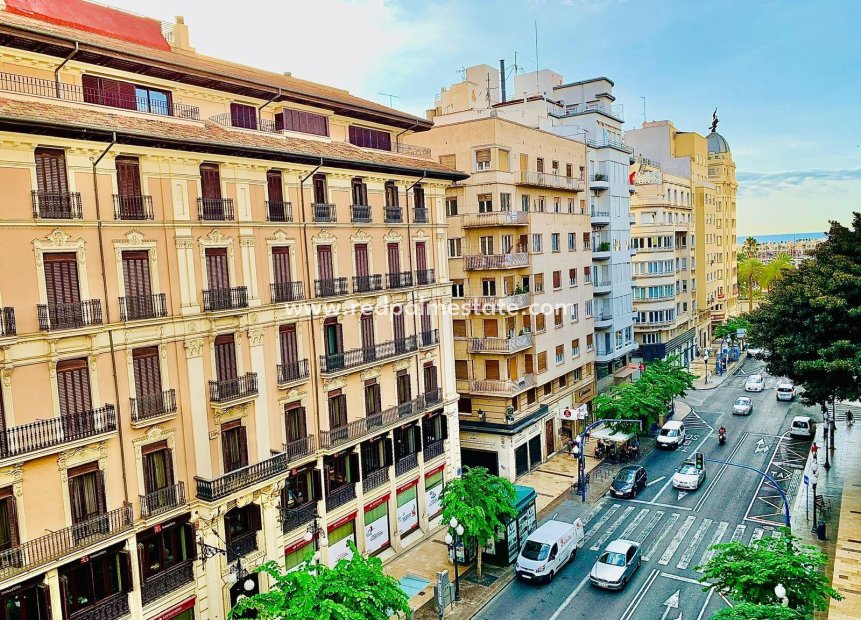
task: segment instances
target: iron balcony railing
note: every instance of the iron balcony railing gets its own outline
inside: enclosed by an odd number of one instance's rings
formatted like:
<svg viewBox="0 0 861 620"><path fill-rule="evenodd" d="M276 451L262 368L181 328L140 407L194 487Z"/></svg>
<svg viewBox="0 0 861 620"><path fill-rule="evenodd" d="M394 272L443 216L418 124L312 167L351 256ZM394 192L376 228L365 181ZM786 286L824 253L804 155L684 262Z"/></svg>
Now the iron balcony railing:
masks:
<svg viewBox="0 0 861 620"><path fill-rule="evenodd" d="M277 375L279 384L285 384L306 379L309 377L309 359L303 359L296 361L277 365Z"/></svg>
<svg viewBox="0 0 861 620"><path fill-rule="evenodd" d="M431 159L431 149L427 147L418 146L393 142L391 146L391 151L395 153L402 154L427 159Z"/></svg>
<svg viewBox="0 0 861 620"><path fill-rule="evenodd" d="M282 533L286 533L312 522L317 514L317 501L309 501L301 505L289 508L281 506L279 509L282 528Z"/></svg>
<svg viewBox="0 0 861 620"><path fill-rule="evenodd" d="M415 453L404 456L395 463L395 475L398 477L418 468L418 453Z"/></svg>
<svg viewBox="0 0 861 620"><path fill-rule="evenodd" d="M0 336L13 336L17 334L15 312L13 307L2 307L0 310Z"/></svg>
<svg viewBox="0 0 861 620"><path fill-rule="evenodd" d="M386 206L384 209L384 213L385 223L403 223L403 210L401 207L391 206Z"/></svg>
<svg viewBox="0 0 861 620"><path fill-rule="evenodd" d="M532 294L527 292L504 296L477 297L469 298L468 303L473 313L477 313L511 312L526 307L532 303Z"/></svg>
<svg viewBox="0 0 861 620"><path fill-rule="evenodd" d="M166 303L166 295L162 293L143 296L128 296L119 298L120 314L121 321L129 321L158 318L166 317L168 315Z"/></svg>
<svg viewBox="0 0 861 620"><path fill-rule="evenodd" d="M114 405L108 404L103 407L33 422L0 430L0 459L25 454L116 431L117 423Z"/></svg>
<svg viewBox="0 0 861 620"><path fill-rule="evenodd" d="M287 471L289 467L289 460L286 453L277 453L269 458L259 462L226 473L219 477L212 479L207 479L200 477L196 477L196 493L199 500L213 502L254 485L271 479Z"/></svg>
<svg viewBox="0 0 861 620"><path fill-rule="evenodd" d="M599 103L595 104L579 103L570 105L564 106L564 115L569 116L591 113L592 112L599 112L611 117L621 122L624 122L624 107L620 104L611 106Z"/></svg>
<svg viewBox="0 0 861 620"><path fill-rule="evenodd" d="M434 330L422 331L420 334L420 347L428 347L437 345L439 342L439 333L438 329L432 329Z"/></svg>
<svg viewBox="0 0 861 620"><path fill-rule="evenodd" d="M292 203L283 201L266 201L267 220L271 222L293 222Z"/></svg>
<svg viewBox="0 0 861 620"><path fill-rule="evenodd" d="M372 274L370 275L353 277L353 289L354 293L364 293L382 290L382 278L381 274Z"/></svg>
<svg viewBox="0 0 861 620"><path fill-rule="evenodd" d="M355 483L349 483L331 491L326 497L326 510L331 511L356 499Z"/></svg>
<svg viewBox="0 0 861 620"><path fill-rule="evenodd" d="M354 223L369 223L372 221L371 212L371 207L367 205L351 205L351 221Z"/></svg>
<svg viewBox="0 0 861 620"><path fill-rule="evenodd" d="M114 201L115 217L116 220L150 220L154 219L154 215L152 203L152 197L148 195L121 195L115 194L113 197Z"/></svg>
<svg viewBox="0 0 861 620"><path fill-rule="evenodd" d="M273 303L282 303L300 301L304 299L304 286L302 281L295 281L293 282L277 282L271 284L271 298Z"/></svg>
<svg viewBox="0 0 861 620"><path fill-rule="evenodd" d="M274 120L265 119L259 116L249 118L236 116L228 112L212 116L209 120L226 127L231 127L269 133L279 133L280 131L276 126Z"/></svg>
<svg viewBox="0 0 861 620"><path fill-rule="evenodd" d="M487 379L477 379L467 381L468 392L473 393L485 393L501 395L512 396L535 386L536 382L534 374L529 373L515 380L509 380L501 379L497 380Z"/></svg>
<svg viewBox="0 0 861 620"><path fill-rule="evenodd" d="M434 389L412 400L388 408L383 411L329 430L320 432L320 449L331 449L348 442L362 438L370 434L379 432L381 428L399 423L414 418L430 408L442 402L442 389Z"/></svg>
<svg viewBox="0 0 861 620"><path fill-rule="evenodd" d="M382 468L369 472L365 473L362 482L364 492L366 493L383 485L389 482L389 467L382 467Z"/></svg>
<svg viewBox="0 0 861 620"><path fill-rule="evenodd" d="M186 504L185 483L181 481L177 483L140 496L140 508L141 518L144 519L164 513Z"/></svg>
<svg viewBox="0 0 861 620"><path fill-rule="evenodd" d="M469 341L469 351L473 353L489 353L509 354L533 345L532 332L525 332L525 333L507 338L471 338Z"/></svg>
<svg viewBox="0 0 861 620"><path fill-rule="evenodd" d="M423 270L417 270L415 274L416 278L416 285L420 286L433 284L436 282L435 277L435 269L425 269Z"/></svg>
<svg viewBox="0 0 861 620"><path fill-rule="evenodd" d="M223 403L238 399L256 395L258 391L257 373L253 372L249 372L242 376L221 380L209 380L210 402Z"/></svg>
<svg viewBox="0 0 861 620"><path fill-rule="evenodd" d="M506 269L524 267L528 266L528 254L524 252L517 253L486 255L469 255L465 256L465 269L473 270Z"/></svg>
<svg viewBox="0 0 861 620"><path fill-rule="evenodd" d="M233 562L257 550L257 531L253 531L232 539L227 546L227 553L226 555L228 563Z"/></svg>
<svg viewBox="0 0 861 620"><path fill-rule="evenodd" d="M247 287L243 286L220 289L207 289L203 290L204 311L219 311L246 308L248 307L248 300Z"/></svg>
<svg viewBox="0 0 861 620"><path fill-rule="evenodd" d="M203 221L232 221L235 219L233 199L227 198L197 198L199 219Z"/></svg>
<svg viewBox="0 0 861 620"><path fill-rule="evenodd" d="M437 440L426 445L423 450L424 461L427 462L444 454L444 440Z"/></svg>
<svg viewBox="0 0 861 620"><path fill-rule="evenodd" d="M0 76L0 90L28 95L60 99L66 101L95 104L110 107L188 119L200 120L198 107L174 102L156 102L148 98L143 98L124 96L106 90L58 82L51 80L3 72Z"/></svg>
<svg viewBox="0 0 861 620"><path fill-rule="evenodd" d="M608 211L602 211L594 209L592 209L590 213L591 217L594 218L602 218L602 219L611 217L610 216L610 212Z"/></svg>
<svg viewBox="0 0 861 620"><path fill-rule="evenodd" d="M346 277L341 278L323 279L315 279L315 294L317 298L339 296L348 294L348 281Z"/></svg>
<svg viewBox="0 0 861 620"><path fill-rule="evenodd" d="M613 148L628 153L633 153L633 147L627 145L622 141L609 138L603 138L601 139L587 139L587 145L592 148Z"/></svg>
<svg viewBox="0 0 861 620"><path fill-rule="evenodd" d="M134 521L131 503L125 503L122 507L59 530L10 548L0 551L0 580L5 580L23 572L31 570L67 556L75 551L93 545L131 529Z"/></svg>
<svg viewBox="0 0 861 620"><path fill-rule="evenodd" d="M313 455L316 449L315 435L308 435L299 439L283 444L283 448L282 452L287 455L288 462L292 462L305 457Z"/></svg>
<svg viewBox="0 0 861 620"><path fill-rule="evenodd" d="M68 620L117 620L130 614L130 610L128 596L127 592L122 591L102 599L90 606L69 614Z"/></svg>
<svg viewBox="0 0 861 620"><path fill-rule="evenodd" d="M313 221L322 223L335 222L337 221L337 213L335 204L327 203L312 203L311 207L312 209Z"/></svg>
<svg viewBox="0 0 861 620"><path fill-rule="evenodd" d="M80 194L76 192L53 192L37 190L31 192L34 219L82 219L82 207Z"/></svg>
<svg viewBox="0 0 861 620"><path fill-rule="evenodd" d="M508 210L465 215L462 226L465 228L506 226L526 226L529 222L529 213L522 211L516 211Z"/></svg>
<svg viewBox="0 0 861 620"><path fill-rule="evenodd" d="M174 389L169 389L162 392L153 394L141 395L135 398L130 398L130 404L131 418L133 422L142 422L148 420L175 413L177 412L176 393Z"/></svg>
<svg viewBox="0 0 861 620"><path fill-rule="evenodd" d="M327 374L351 369L365 364L379 362L386 359L415 351L417 347L416 336L411 336L400 339L388 341L367 347L363 347L335 353L325 354L320 356L321 373Z"/></svg>
<svg viewBox="0 0 861 620"><path fill-rule="evenodd" d="M154 575L141 584L141 592L142 604L145 606L152 602L169 594L194 581L193 560L186 560Z"/></svg>
<svg viewBox="0 0 861 620"><path fill-rule="evenodd" d="M102 324L102 312L100 300L87 300L74 303L48 304L39 304L37 308L40 331L50 331L80 328Z"/></svg>
<svg viewBox="0 0 861 620"><path fill-rule="evenodd" d="M425 207L414 207L414 212L413 223L429 223L428 209Z"/></svg>
<svg viewBox="0 0 861 620"><path fill-rule="evenodd" d="M520 184L542 187L546 187L571 191L583 191L584 184L582 180L571 177L550 173L525 170L521 171L520 180Z"/></svg>
<svg viewBox="0 0 861 620"><path fill-rule="evenodd" d="M389 273L386 274L386 287L389 289L394 289L410 287L413 285L413 281L412 272L406 271L405 272Z"/></svg>

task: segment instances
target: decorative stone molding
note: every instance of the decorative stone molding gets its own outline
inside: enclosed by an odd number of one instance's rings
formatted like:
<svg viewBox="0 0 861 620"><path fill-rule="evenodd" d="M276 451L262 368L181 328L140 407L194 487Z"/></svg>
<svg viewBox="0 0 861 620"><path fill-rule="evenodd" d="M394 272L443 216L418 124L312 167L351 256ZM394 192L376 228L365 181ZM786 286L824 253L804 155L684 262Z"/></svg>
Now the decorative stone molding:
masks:
<svg viewBox="0 0 861 620"><path fill-rule="evenodd" d="M161 441L166 441L169 449L174 451L175 447L176 429L164 429L157 425L150 428L144 436L133 440L132 441L136 459L138 462L142 461L142 449L145 445Z"/></svg>
<svg viewBox="0 0 861 620"><path fill-rule="evenodd" d="M222 424L236 420L240 420L242 426L248 426L248 403L244 403L239 405L215 411L214 419L216 426L221 426Z"/></svg>
<svg viewBox="0 0 861 620"><path fill-rule="evenodd" d="M445 240L447 236L445 232L437 232L436 235L436 239L439 241L443 241Z"/></svg>
<svg viewBox="0 0 861 620"><path fill-rule="evenodd" d="M177 237L175 240L176 248L184 250L187 249L193 249L193 238L185 238Z"/></svg>
<svg viewBox="0 0 861 620"><path fill-rule="evenodd" d="M399 360L393 363L393 369L397 371L407 369L411 366L411 360L408 358Z"/></svg>
<svg viewBox="0 0 861 620"><path fill-rule="evenodd" d="M0 469L0 486L5 487L12 487L14 495L17 497L22 497L23 493L23 464L19 463L11 466Z"/></svg>
<svg viewBox="0 0 861 620"><path fill-rule="evenodd" d="M384 235L384 240L388 242L398 242L402 241L403 237L397 230L391 229Z"/></svg>
<svg viewBox="0 0 861 620"><path fill-rule="evenodd" d="M264 509L268 509L275 508L280 502L280 495L282 484L278 482L258 490L254 494L255 498Z"/></svg>
<svg viewBox="0 0 861 620"><path fill-rule="evenodd" d="M5 368L0 371L0 378L2 378L2 382L4 387L9 388L11 387L11 382L12 368Z"/></svg>
<svg viewBox="0 0 861 620"><path fill-rule="evenodd" d="M429 239L429 236L424 229L418 229L412 236L414 240L418 240L420 241Z"/></svg>
<svg viewBox="0 0 861 620"><path fill-rule="evenodd" d="M97 460L99 468L103 471L107 469L107 460L108 450L106 441L100 441L100 442L84 446L61 452L57 460L62 482L65 484L68 481L67 470L72 467Z"/></svg>
<svg viewBox="0 0 861 620"><path fill-rule="evenodd" d="M255 248L255 241L254 237L240 237L240 246L244 247Z"/></svg>
<svg viewBox="0 0 861 620"><path fill-rule="evenodd" d="M249 342L251 347L260 346L263 344L265 334L265 330L262 328L253 328L248 331L248 336Z"/></svg>
<svg viewBox="0 0 861 620"><path fill-rule="evenodd" d="M434 353L429 351L424 353L423 358L422 357L423 362L431 362L436 361L437 357L438 356Z"/></svg>
<svg viewBox="0 0 861 620"><path fill-rule="evenodd" d="M187 358L193 358L200 357L202 353L202 349L204 345L204 338L193 338L184 341L184 345L186 350Z"/></svg>
<svg viewBox="0 0 861 620"><path fill-rule="evenodd" d="M38 239L31 241L36 255L37 266L41 268L43 265L43 255L45 251L51 251L62 250L76 253L78 265L82 269L86 264L86 242L82 239L72 240L71 236L67 234L60 229L56 229L43 239Z"/></svg>
<svg viewBox="0 0 861 620"><path fill-rule="evenodd" d="M314 243L330 243L335 241L336 237L330 233L325 228L311 238Z"/></svg>
<svg viewBox="0 0 861 620"><path fill-rule="evenodd" d="M362 381L371 380L369 379L377 378L381 376L381 372L380 367L375 367L364 370L360 373L360 377Z"/></svg>
<svg viewBox="0 0 861 620"><path fill-rule="evenodd" d="M285 232L279 229L273 235L273 236L266 239L267 244L284 244L295 240Z"/></svg>
<svg viewBox="0 0 861 620"><path fill-rule="evenodd" d="M366 232L362 229L358 229L350 238L353 243L364 243L372 241L372 237Z"/></svg>
<svg viewBox="0 0 861 620"><path fill-rule="evenodd" d="M346 388L347 382L345 377L339 377L323 381L323 387L324 391L329 391Z"/></svg>

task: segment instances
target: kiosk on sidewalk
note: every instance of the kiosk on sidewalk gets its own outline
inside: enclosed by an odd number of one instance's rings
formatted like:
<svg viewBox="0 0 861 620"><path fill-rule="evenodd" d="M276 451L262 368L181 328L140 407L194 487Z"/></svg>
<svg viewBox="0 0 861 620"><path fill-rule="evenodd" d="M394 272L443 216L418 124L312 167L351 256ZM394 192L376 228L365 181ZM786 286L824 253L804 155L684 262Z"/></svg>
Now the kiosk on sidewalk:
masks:
<svg viewBox="0 0 861 620"><path fill-rule="evenodd" d="M498 566L507 566L513 564L516 560L520 550L529 535L537 529L536 491L528 486L514 485L517 493L516 504L517 515L506 522L504 531L499 533L496 541L485 546L483 559L487 563Z"/></svg>

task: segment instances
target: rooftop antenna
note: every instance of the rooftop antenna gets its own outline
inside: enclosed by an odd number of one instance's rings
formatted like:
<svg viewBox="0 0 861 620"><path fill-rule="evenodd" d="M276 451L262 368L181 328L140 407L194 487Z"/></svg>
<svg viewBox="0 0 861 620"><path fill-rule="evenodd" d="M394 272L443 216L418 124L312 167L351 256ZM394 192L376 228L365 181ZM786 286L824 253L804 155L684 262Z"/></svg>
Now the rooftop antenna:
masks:
<svg viewBox="0 0 861 620"><path fill-rule="evenodd" d="M378 95L389 97L390 104L389 107L393 107L393 99L396 98L400 98L400 96L393 94L389 93L379 92Z"/></svg>
<svg viewBox="0 0 861 620"><path fill-rule="evenodd" d="M487 73L486 80L486 103L488 108L492 107L491 106L490 82L490 75L491 74Z"/></svg>
<svg viewBox="0 0 861 620"><path fill-rule="evenodd" d="M540 68L539 62L538 49L538 35L537 20L534 21L535 38L536 72L536 90L538 91L540 90L539 77L538 72Z"/></svg>
<svg viewBox="0 0 861 620"><path fill-rule="evenodd" d="M641 99L643 100L643 121L644 125L647 121L646 110L646 97L641 95Z"/></svg>
<svg viewBox="0 0 861 620"><path fill-rule="evenodd" d="M462 69L456 70L456 73L459 73L461 77L462 81L466 81L466 75L467 71L464 65L460 68Z"/></svg>

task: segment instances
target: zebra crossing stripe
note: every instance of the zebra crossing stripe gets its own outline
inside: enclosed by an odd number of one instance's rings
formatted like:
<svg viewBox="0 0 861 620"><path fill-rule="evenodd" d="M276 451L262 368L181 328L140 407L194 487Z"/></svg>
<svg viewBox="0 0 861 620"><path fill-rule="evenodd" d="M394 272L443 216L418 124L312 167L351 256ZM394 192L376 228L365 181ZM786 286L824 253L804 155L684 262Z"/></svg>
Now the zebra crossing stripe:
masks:
<svg viewBox="0 0 861 620"><path fill-rule="evenodd" d="M655 527L665 514L663 511L657 511L652 517L647 524L643 531L640 532L634 540L642 544Z"/></svg>
<svg viewBox="0 0 861 620"><path fill-rule="evenodd" d="M676 566L679 569L687 569L694 554L697 548L704 537L706 532L713 522L711 519L704 519L701 523L684 552L680 560Z"/></svg>
<svg viewBox="0 0 861 620"><path fill-rule="evenodd" d="M635 508L634 506L628 506L617 519L613 522L596 542L590 548L591 551L598 551L621 525Z"/></svg>
<svg viewBox="0 0 861 620"><path fill-rule="evenodd" d="M750 544L752 544L762 538L764 534L764 530L761 528L755 528L751 538L750 540Z"/></svg>
<svg viewBox="0 0 861 620"><path fill-rule="evenodd" d="M667 565L696 520L695 516L692 515L687 517L685 521L673 538L661 557L659 558L658 563L661 565Z"/></svg>
<svg viewBox="0 0 861 620"><path fill-rule="evenodd" d="M641 523L651 510L649 509L642 509L635 517L622 533L621 536L622 539L628 539L633 532Z"/></svg>
<svg viewBox="0 0 861 620"><path fill-rule="evenodd" d="M619 510L620 504L613 504L601 517L586 533L584 538L584 542L592 537L609 519L615 512Z"/></svg>
<svg viewBox="0 0 861 620"><path fill-rule="evenodd" d="M772 531L771 537L773 538L777 538L781 536L782 535L780 531L776 529Z"/></svg>
<svg viewBox="0 0 861 620"><path fill-rule="evenodd" d="M582 520L583 524L586 525L590 523L594 518L603 508L603 503L600 503L594 507Z"/></svg>
<svg viewBox="0 0 861 620"><path fill-rule="evenodd" d="M658 547L666 537L671 529L679 519L680 515L679 513L672 513L665 528L655 540L647 551L643 556L643 561L649 561L656 551Z"/></svg>
<svg viewBox="0 0 861 620"><path fill-rule="evenodd" d="M742 524L736 526L735 530L731 538L730 542L739 542L744 534L745 530L747 529L747 525L740 525Z"/></svg>
<svg viewBox="0 0 861 620"><path fill-rule="evenodd" d="M715 554L715 550L711 549L712 546L719 544L728 528L729 522L720 522L717 529L705 551L703 553L698 564L700 566L705 566L708 562Z"/></svg>

